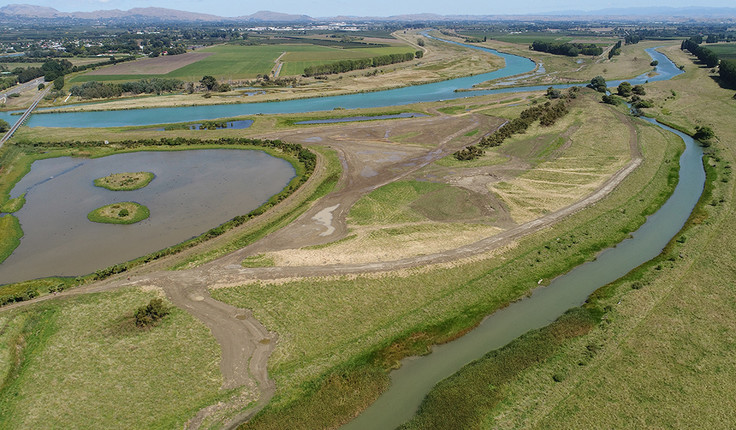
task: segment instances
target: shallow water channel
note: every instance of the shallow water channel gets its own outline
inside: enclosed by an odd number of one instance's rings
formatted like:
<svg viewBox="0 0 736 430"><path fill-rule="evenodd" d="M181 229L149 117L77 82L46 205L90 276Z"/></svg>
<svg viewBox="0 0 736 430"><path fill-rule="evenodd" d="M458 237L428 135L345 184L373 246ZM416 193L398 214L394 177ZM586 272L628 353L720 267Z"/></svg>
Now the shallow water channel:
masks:
<svg viewBox="0 0 736 430"><path fill-rule="evenodd" d="M599 288L623 276L633 269L657 256L683 226L701 195L705 180L705 174L702 164L702 150L690 137L678 131L649 120L663 128L680 136L686 142L686 148L680 159L680 178L674 193L662 207L645 222L631 237L600 253L595 261L582 264L566 274L557 278L547 286L535 289L532 295L490 315L478 327L455 341L433 347L431 354L420 357L411 357L402 361L401 367L391 373L391 386L378 400L353 421L341 428L346 430L395 428L411 418L428 392L439 382L457 372L465 365L510 342L528 331L548 325L569 309L583 304L589 295Z"/></svg>
<svg viewBox="0 0 736 430"><path fill-rule="evenodd" d="M295 175L294 167L288 162L260 151L227 149L141 152L114 155L95 159L83 159L67 157L35 161L31 170L12 190L11 198L26 193L26 203L16 214L24 232L20 246L0 266L0 284L54 275L72 276L86 274L111 265L123 262L189 239L236 216L248 213L282 190ZM87 213L99 207L120 201L135 201L148 207L151 213L148 219L132 225L99 224L87 220ZM111 191L93 186L93 180L113 173L150 171L157 176L147 187L132 191Z"/></svg>

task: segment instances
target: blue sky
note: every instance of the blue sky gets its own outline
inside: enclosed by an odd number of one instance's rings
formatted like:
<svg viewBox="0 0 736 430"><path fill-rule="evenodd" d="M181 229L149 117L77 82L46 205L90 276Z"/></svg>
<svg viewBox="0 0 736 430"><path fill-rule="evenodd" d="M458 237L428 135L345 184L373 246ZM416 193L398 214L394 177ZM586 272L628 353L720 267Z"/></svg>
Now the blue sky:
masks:
<svg viewBox="0 0 736 430"><path fill-rule="evenodd" d="M4 1L0 0L0 6L15 3L28 3L41 6L48 6L64 12L97 10L102 9L126 9L153 6L196 12L209 13L222 16L235 16L248 15L260 10L268 10L287 13L306 14L314 17L342 15L371 16L384 16L413 13L462 14L476 15L487 14L529 14L563 10L589 10L616 7L654 7L659 6L682 7L700 3L692 0L625 0L596 2L577 0L528 0L520 2L493 0L399 0L371 0L367 1L353 0L301 0L249 1L245 2L229 0L214 1L210 0L29 0ZM720 7L736 7L734 0L712 0L707 2L707 6Z"/></svg>

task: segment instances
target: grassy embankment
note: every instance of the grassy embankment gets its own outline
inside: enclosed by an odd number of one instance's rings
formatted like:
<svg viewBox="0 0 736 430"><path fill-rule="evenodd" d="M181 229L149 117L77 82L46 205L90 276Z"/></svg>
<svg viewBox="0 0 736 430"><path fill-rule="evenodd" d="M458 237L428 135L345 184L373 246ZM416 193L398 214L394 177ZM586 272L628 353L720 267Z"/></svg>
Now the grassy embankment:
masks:
<svg viewBox="0 0 736 430"><path fill-rule="evenodd" d="M279 345L272 356L269 372L279 387L276 399L246 428L320 427L338 425L369 404L388 383L386 371L407 355L425 353L429 345L454 338L479 322L482 317L523 295L536 285L540 278L547 280L592 257L596 251L619 241L644 221L644 215L653 212L664 200L674 186L680 142L650 124L636 124L645 156L645 162L603 201L564 220L552 227L519 240L509 246L481 258L440 267L409 270L393 274L317 279L280 283L259 283L213 291L213 297L241 307L252 309L256 317L270 329L279 333Z"/></svg>
<svg viewBox="0 0 736 430"><path fill-rule="evenodd" d="M734 276L731 268L734 260L736 236L731 226L736 209L733 204L736 193L730 169L736 159L733 145L736 135L731 119L736 115L736 103L731 99L732 91L721 89L710 77L709 70L693 66L687 55L676 49L668 49L666 54L679 64L686 64L686 74L669 81L648 85L648 97L655 99L656 107L646 113L693 133L694 125L710 125L716 132L719 142L706 151L705 165L708 178L704 193L685 227L656 259L638 268L625 277L599 290L580 311L603 312L603 317L597 324L561 341L554 339L535 341L541 334L533 333L471 365L439 385L426 401L421 414L408 428L419 428L428 423L438 423L450 409L464 411L457 419L471 424L465 428L618 428L641 427L684 428L729 428L736 418L733 385L726 382L736 379L733 332L736 328L732 315L736 305L733 294ZM497 379L481 380L478 375L504 365L507 358L524 360L518 353L526 348L543 354L529 366L500 374Z"/></svg>
<svg viewBox="0 0 736 430"><path fill-rule="evenodd" d="M156 326L148 330L136 328L133 315L136 308L147 303L157 293L128 289L110 293L96 294L30 306L0 314L0 428L141 428L162 429L179 428L202 407L240 395L244 403L254 401L256 396L251 388L224 390L220 388L223 380L219 370L220 348L205 326L187 313L176 308ZM157 399L155 407L142 407Z"/></svg>
<svg viewBox="0 0 736 430"><path fill-rule="evenodd" d="M150 216L150 212L148 208L135 202L120 202L107 205L96 209L90 212L87 217L91 222L114 224L133 224L145 220Z"/></svg>
<svg viewBox="0 0 736 430"><path fill-rule="evenodd" d="M125 172L123 173L116 173L100 178L94 179L94 185L100 187L113 191L130 191L142 188L148 185L156 176L150 172Z"/></svg>

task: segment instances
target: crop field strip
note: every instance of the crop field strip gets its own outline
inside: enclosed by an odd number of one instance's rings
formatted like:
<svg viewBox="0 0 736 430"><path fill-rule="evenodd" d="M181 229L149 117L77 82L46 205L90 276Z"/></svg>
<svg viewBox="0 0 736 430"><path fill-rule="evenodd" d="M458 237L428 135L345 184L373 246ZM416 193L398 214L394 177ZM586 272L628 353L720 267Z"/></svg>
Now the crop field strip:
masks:
<svg viewBox="0 0 736 430"><path fill-rule="evenodd" d="M72 78L69 83L80 83L88 81L117 81L156 77L181 79L193 81L198 81L203 75L212 75L219 79L251 79L260 74L267 74L273 69L275 60L285 52L282 60L284 64L279 76L300 75L306 66L329 63L337 60L365 58L395 53L414 52L410 46L395 46L343 49L297 43L291 44L248 46L230 44L203 48L195 52L174 56L145 59L104 68ZM185 57L180 60L176 57Z"/></svg>

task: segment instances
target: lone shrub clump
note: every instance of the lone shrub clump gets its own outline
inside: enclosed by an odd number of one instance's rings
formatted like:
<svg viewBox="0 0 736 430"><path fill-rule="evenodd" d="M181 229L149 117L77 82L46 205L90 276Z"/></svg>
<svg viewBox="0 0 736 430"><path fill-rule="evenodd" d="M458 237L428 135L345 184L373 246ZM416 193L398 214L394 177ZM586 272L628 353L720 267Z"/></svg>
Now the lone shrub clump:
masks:
<svg viewBox="0 0 736 430"><path fill-rule="evenodd" d="M135 324L140 328L144 328L152 326L158 321L170 313L169 307L165 305L161 298L155 298L150 301L148 305L139 307L135 313Z"/></svg>

